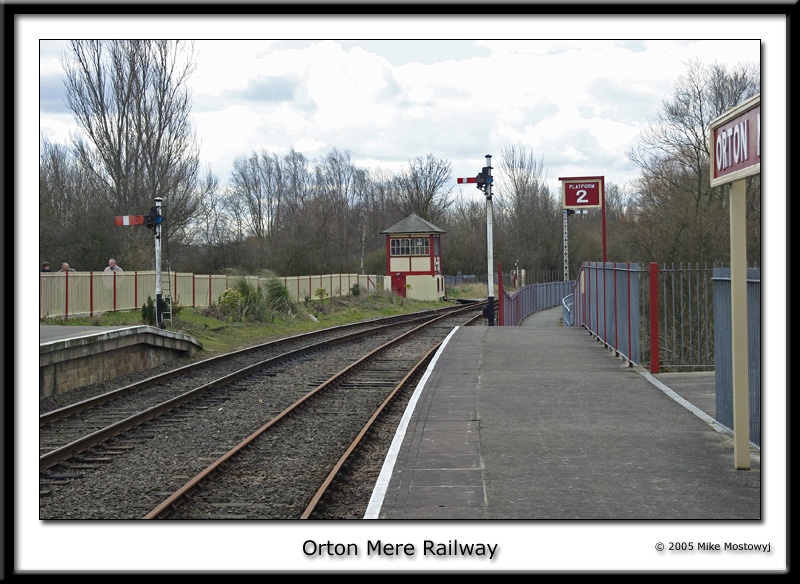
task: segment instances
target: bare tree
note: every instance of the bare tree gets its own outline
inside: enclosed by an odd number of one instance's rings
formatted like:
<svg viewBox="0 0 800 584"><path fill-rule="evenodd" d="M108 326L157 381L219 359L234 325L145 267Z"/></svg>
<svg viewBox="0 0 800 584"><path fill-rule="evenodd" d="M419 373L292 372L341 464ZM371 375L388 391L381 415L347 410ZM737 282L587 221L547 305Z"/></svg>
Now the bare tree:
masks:
<svg viewBox="0 0 800 584"><path fill-rule="evenodd" d="M501 148L501 152L499 169L502 173L503 181L503 197L512 201L513 207L517 209L523 208L528 200L541 197L547 191L546 182L546 176L543 172L543 158L537 160L528 148L521 144L503 144Z"/></svg>
<svg viewBox="0 0 800 584"><path fill-rule="evenodd" d="M484 202L475 198L460 196L448 209L443 223L437 224L447 232L442 241L442 268L446 274L456 274L460 272L465 275L482 275L486 273L487 263L486 220L486 207Z"/></svg>
<svg viewBox="0 0 800 584"><path fill-rule="evenodd" d="M43 136L40 141L39 191L39 247L43 258L58 262L66 261L79 270L90 270L105 265L107 260L98 248L98 244L106 244L112 239L113 223L98 218L90 192L92 187L87 176L81 169L67 146L50 142Z"/></svg>
<svg viewBox="0 0 800 584"><path fill-rule="evenodd" d="M239 157L234 161L231 182L233 193L247 210L245 221L250 235L267 243L272 239L278 229L283 197L283 183L281 175L281 164L277 156L262 149L260 153L254 152L246 157Z"/></svg>
<svg viewBox="0 0 800 584"><path fill-rule="evenodd" d="M176 234L189 223L196 209L197 199L198 148L189 121L191 99L186 83L194 68L194 56L191 44L180 41L154 40L78 40L71 42L62 57L62 65L65 71L66 103L73 112L81 133L73 138L75 155L94 186L95 203L111 221L112 215L143 214L159 196L169 220L165 224L167 232ZM134 238L142 239L146 233L129 231L119 236L135 247Z"/></svg>
<svg viewBox="0 0 800 584"><path fill-rule="evenodd" d="M561 212L546 184L543 160L535 158L534 153L522 144L504 144L501 148L496 188L496 214L498 225L498 258L510 266L518 260L526 269L540 271L557 269L563 252L561 229Z"/></svg>
<svg viewBox="0 0 800 584"><path fill-rule="evenodd" d="M365 181L365 171L356 167L352 161L350 152L334 149L315 166L316 186L315 199L316 225L317 233L322 235L323 239L318 241L323 264L327 269L338 271L355 269L355 262L358 255L357 247L359 239L358 221L354 214L357 206L358 193L364 190L357 186ZM332 247L331 242L337 242Z"/></svg>
<svg viewBox="0 0 800 584"><path fill-rule="evenodd" d="M712 120L724 113L727 109L760 92L758 67L751 64L740 65L729 72L726 67L716 64L706 68L698 59L688 62L686 74L679 77L671 98L665 99L656 121L648 125L639 139L636 147L628 151L627 156L647 174L656 174L664 168L662 161L666 158L676 162L687 172L677 173L668 172L661 175L662 180L669 180L673 187L693 194L699 208L701 199L710 194L709 163L709 127Z"/></svg>
<svg viewBox="0 0 800 584"><path fill-rule="evenodd" d="M665 100L656 121L647 126L634 148L628 151L627 156L641 168L641 175L633 184L632 204L634 228L630 229L631 247L649 253L648 259L654 261L727 261L729 252L727 237L727 186L710 188L709 126L712 120L760 91L759 70L757 64L741 64L730 69L718 64L707 66L695 60L688 63L686 74L679 77L672 95ZM760 180L748 180L748 251L760 256L760 229L757 223L760 216Z"/></svg>
<svg viewBox="0 0 800 584"><path fill-rule="evenodd" d="M230 230L227 225L228 219L223 209L222 196L218 178L213 173L209 167L199 186L201 193L199 197L196 217L191 227L191 239L193 243L202 246L213 246L222 244L228 239Z"/></svg>
<svg viewBox="0 0 800 584"><path fill-rule="evenodd" d="M402 212L406 215L414 213L434 224L441 220L445 212L453 202L449 197L453 187L448 186L451 180L451 163L443 159L436 159L433 154L429 153L424 157L419 156L409 162L408 169L398 174L396 180L401 197Z"/></svg>
<svg viewBox="0 0 800 584"><path fill-rule="evenodd" d="M359 241L361 248L360 267L364 272L372 274L384 274L386 267L386 259L385 236L380 232L404 217L398 205L397 187L394 174L384 169L378 169L370 172L368 178L363 184L363 190L359 198L361 210L360 214L361 224L359 236Z"/></svg>
<svg viewBox="0 0 800 584"><path fill-rule="evenodd" d="M246 227L248 223L246 206L242 198L235 193L231 187L228 187L223 190L221 204L228 220L229 229L228 240L235 242L242 242L247 236L247 229Z"/></svg>

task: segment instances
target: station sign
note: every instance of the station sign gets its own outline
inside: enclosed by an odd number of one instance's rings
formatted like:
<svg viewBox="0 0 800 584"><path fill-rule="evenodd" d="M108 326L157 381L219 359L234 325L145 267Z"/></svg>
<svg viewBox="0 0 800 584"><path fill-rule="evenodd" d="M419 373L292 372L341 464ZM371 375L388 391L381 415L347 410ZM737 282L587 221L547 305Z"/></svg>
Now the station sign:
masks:
<svg viewBox="0 0 800 584"><path fill-rule="evenodd" d="M711 155L711 186L714 187L760 173L760 131L761 127L760 112L760 93L710 122L710 138L709 151Z"/></svg>
<svg viewBox="0 0 800 584"><path fill-rule="evenodd" d="M563 208L568 209L587 208L602 207L603 199L604 177L600 176L594 176L590 177L560 177L559 180L562 181L562 190Z"/></svg>

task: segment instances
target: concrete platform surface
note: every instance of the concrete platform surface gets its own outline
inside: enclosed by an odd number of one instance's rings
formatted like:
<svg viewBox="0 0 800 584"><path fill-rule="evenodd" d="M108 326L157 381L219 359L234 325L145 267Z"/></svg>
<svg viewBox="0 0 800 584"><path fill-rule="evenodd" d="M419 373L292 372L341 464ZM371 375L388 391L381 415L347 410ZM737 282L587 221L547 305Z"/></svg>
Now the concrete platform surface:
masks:
<svg viewBox="0 0 800 584"><path fill-rule="evenodd" d="M519 327L461 327L453 332L416 391L370 502L365 519L502 520L726 519L755 520L762 518L760 451L751 446L751 469L734 469L732 434L713 420L714 373L653 375L619 358L583 330L561 327L560 307L529 316Z"/></svg>

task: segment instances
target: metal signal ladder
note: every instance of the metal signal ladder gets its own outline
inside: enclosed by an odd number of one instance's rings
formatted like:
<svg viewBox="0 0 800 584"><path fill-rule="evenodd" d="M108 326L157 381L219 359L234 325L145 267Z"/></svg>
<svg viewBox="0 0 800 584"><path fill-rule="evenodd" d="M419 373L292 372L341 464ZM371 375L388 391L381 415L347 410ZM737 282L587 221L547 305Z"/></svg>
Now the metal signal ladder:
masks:
<svg viewBox="0 0 800 584"><path fill-rule="evenodd" d="M164 283L162 283L162 295L163 305L162 322L165 327L167 323L172 324L172 306L171 283L171 272L168 266L167 271L167 276Z"/></svg>

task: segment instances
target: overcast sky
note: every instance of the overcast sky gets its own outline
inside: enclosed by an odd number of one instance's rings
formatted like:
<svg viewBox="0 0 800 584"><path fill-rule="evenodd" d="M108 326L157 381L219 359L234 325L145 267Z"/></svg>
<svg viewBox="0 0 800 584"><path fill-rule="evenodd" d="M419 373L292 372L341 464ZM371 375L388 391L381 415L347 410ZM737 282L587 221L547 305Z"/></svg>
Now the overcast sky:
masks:
<svg viewBox="0 0 800 584"><path fill-rule="evenodd" d="M548 183L558 193L559 177L602 175L623 187L639 170L625 155L649 122L655 120L664 99L670 97L678 77L685 74L690 60L734 66L741 63L760 63L760 39L744 40L277 40L208 40L196 41L197 69L188 82L195 101L190 118L201 145L201 158L223 182L227 182L234 158L263 149L281 156L293 148L311 159L321 158L335 148L350 153L357 166L398 171L412 159L429 154L452 163L453 178L476 175L485 162L485 154L492 154L497 168L502 146L512 144L525 146L542 162ZM58 60L66 41L41 42L41 133L53 141L66 141L74 125L71 113L64 104L63 70ZM481 194L472 186L460 187Z"/></svg>
<svg viewBox="0 0 800 584"><path fill-rule="evenodd" d="M764 304L765 339L785 343L785 314L770 314L785 308L787 24L784 15L589 17L292 17L109 17L30 16L16 22L15 130L18 166L15 238L21 238L24 218L37 217L39 131L56 142L66 139L72 122L63 102L63 75L57 58L65 43L40 40L72 38L315 39L415 38L403 41L205 40L197 43L198 70L190 80L195 103L191 119L201 143L201 159L226 183L233 158L263 148L281 155L293 147L313 159L336 149L349 151L357 165L395 170L428 153L451 162L454 179L477 174L489 153L498 158L503 144L521 143L541 158L550 187L560 191L559 177L599 175L623 187L638 172L624 154L659 110L690 59L731 64L762 59L765 160L763 264L770 279L764 291L778 298ZM764 500L765 521L741 525L690 522L690 526L622 522L569 525L560 522L440 523L430 525L364 522L307 525L303 523L170 526L161 530L128 523L42 525L38 518L33 457L38 450L33 370L36 366L35 294L15 295L15 330L29 366L18 386L26 421L19 476L32 482L18 489L20 522L16 534L18 569L134 571L152 569L249 570L406 569L410 562L312 561L299 552L304 539L340 542L378 540L401 543L426 537L500 543L502 552L493 565L455 561L435 566L417 561L410 569L541 570L688 570L767 569L786 556L785 516L784 434L780 432L786 385L785 352L773 348L764 352L765 387L771 388L766 405L779 408L765 432L778 432L777 440L769 440L771 461ZM655 554L655 541L707 541L775 543L774 555ZM36 289L39 260L37 248L17 241L14 266L26 291ZM623 566L611 561L622 553L631 560ZM591 40L596 39L679 39L709 40ZM477 38L557 40L460 40Z"/></svg>

